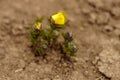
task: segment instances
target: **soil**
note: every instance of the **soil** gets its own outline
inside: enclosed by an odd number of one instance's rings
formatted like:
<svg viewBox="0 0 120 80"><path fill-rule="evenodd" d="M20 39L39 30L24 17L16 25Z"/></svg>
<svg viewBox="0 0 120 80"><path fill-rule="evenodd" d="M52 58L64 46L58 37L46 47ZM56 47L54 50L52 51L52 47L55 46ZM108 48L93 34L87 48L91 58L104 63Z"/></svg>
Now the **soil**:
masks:
<svg viewBox="0 0 120 80"><path fill-rule="evenodd" d="M120 0L0 0L0 80L120 80ZM29 40L29 32L30 26L33 22L36 17L42 15L46 18L52 13L58 11L63 10L67 13L67 17L69 21L67 25L67 31L72 31L75 37L78 44L79 49L76 58L75 56L75 61L71 62L65 60L59 61L59 56L56 56L55 52L53 51L49 53L53 54L47 57L47 59L43 59L40 57L35 57L33 51L32 53L31 48L30 49L31 44Z"/></svg>

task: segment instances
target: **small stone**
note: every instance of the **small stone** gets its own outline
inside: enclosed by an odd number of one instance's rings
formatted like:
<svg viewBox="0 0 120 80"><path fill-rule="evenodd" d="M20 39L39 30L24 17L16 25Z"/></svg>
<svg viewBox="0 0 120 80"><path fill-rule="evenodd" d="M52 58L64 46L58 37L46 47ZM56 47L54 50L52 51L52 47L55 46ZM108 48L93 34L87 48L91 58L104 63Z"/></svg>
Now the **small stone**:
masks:
<svg viewBox="0 0 120 80"><path fill-rule="evenodd" d="M114 27L110 25L106 25L108 26L104 26L104 31L106 32L110 32L114 30Z"/></svg>
<svg viewBox="0 0 120 80"><path fill-rule="evenodd" d="M70 20L70 22L75 22L75 18L71 15L69 15L68 20Z"/></svg>
<svg viewBox="0 0 120 80"><path fill-rule="evenodd" d="M37 72L39 72L39 70L37 69L34 70Z"/></svg>
<svg viewBox="0 0 120 80"><path fill-rule="evenodd" d="M10 19L9 18L5 18L1 20L4 22L2 23L9 24L10 23Z"/></svg>
<svg viewBox="0 0 120 80"><path fill-rule="evenodd" d="M101 13L103 14L99 14L96 19L96 23L100 25L103 24L107 24L109 20L110 16L108 13Z"/></svg>
<svg viewBox="0 0 120 80"><path fill-rule="evenodd" d="M71 59L70 61L74 63L76 63L78 60L79 59L75 56L71 56L70 60Z"/></svg>
<svg viewBox="0 0 120 80"><path fill-rule="evenodd" d="M88 14L92 11L86 7L85 9L85 7L83 8L82 9L83 14Z"/></svg>
<svg viewBox="0 0 120 80"><path fill-rule="evenodd" d="M17 28L17 30L23 30L23 25L18 25Z"/></svg>
<svg viewBox="0 0 120 80"><path fill-rule="evenodd" d="M89 61L89 57L85 57L84 59L87 63Z"/></svg>
<svg viewBox="0 0 120 80"><path fill-rule="evenodd" d="M120 36L120 30L118 29L117 28L114 32L116 36Z"/></svg>
<svg viewBox="0 0 120 80"><path fill-rule="evenodd" d="M96 20L97 17L95 13L90 13L90 18L87 20L91 23L94 24Z"/></svg>
<svg viewBox="0 0 120 80"><path fill-rule="evenodd" d="M117 18L119 18L120 16L120 7L115 7L113 8L111 13Z"/></svg>
<svg viewBox="0 0 120 80"><path fill-rule="evenodd" d="M100 57L96 56L94 61L91 62L95 65L96 63L97 65L97 63L99 59L99 58Z"/></svg>
<svg viewBox="0 0 120 80"><path fill-rule="evenodd" d="M57 76L54 76L56 77L52 80L62 80L58 74Z"/></svg>
<svg viewBox="0 0 120 80"><path fill-rule="evenodd" d="M20 61L19 65L20 63L19 67L24 68L26 64L25 65L25 61L21 60Z"/></svg>
<svg viewBox="0 0 120 80"><path fill-rule="evenodd" d="M19 69L15 70L15 73L23 71L22 67L21 69Z"/></svg>
<svg viewBox="0 0 120 80"><path fill-rule="evenodd" d="M86 70L84 73L85 76L88 76L89 74L88 70L87 72Z"/></svg>
<svg viewBox="0 0 120 80"><path fill-rule="evenodd" d="M68 66L67 63L64 62L63 65L64 67Z"/></svg>

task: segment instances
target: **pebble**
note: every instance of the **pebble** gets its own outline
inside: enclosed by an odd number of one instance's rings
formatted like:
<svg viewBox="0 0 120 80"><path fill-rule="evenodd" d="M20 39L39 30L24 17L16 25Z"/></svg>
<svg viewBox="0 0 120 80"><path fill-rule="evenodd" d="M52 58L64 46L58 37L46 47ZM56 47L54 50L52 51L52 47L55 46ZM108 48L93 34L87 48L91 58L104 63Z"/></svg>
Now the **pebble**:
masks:
<svg viewBox="0 0 120 80"><path fill-rule="evenodd" d="M97 17L95 13L90 13L90 18L87 20L91 23L94 24L96 20Z"/></svg>
<svg viewBox="0 0 120 80"><path fill-rule="evenodd" d="M35 69L36 72L39 72L39 69Z"/></svg>
<svg viewBox="0 0 120 80"><path fill-rule="evenodd" d="M54 76L56 77L52 80L62 80L58 74L57 76Z"/></svg>
<svg viewBox="0 0 120 80"><path fill-rule="evenodd" d="M116 18L120 18L120 7L114 7L111 12Z"/></svg>
<svg viewBox="0 0 120 80"><path fill-rule="evenodd" d="M87 76L89 75L89 72L88 71L84 71L84 75Z"/></svg>
<svg viewBox="0 0 120 80"><path fill-rule="evenodd" d="M93 64L97 64L97 63L99 59L99 58L100 57L96 56L94 61L92 61Z"/></svg>
<svg viewBox="0 0 120 80"><path fill-rule="evenodd" d="M89 10L87 6L86 8L82 8L83 15L84 14L89 14L91 12L90 8Z"/></svg>
<svg viewBox="0 0 120 80"><path fill-rule="evenodd" d="M116 36L120 36L120 30L118 29L117 28L114 32Z"/></svg>
<svg viewBox="0 0 120 80"><path fill-rule="evenodd" d="M64 62L63 65L64 67L68 66L67 63Z"/></svg>
<svg viewBox="0 0 120 80"><path fill-rule="evenodd" d="M103 24L107 24L109 21L110 17L109 13L105 12L107 13L98 14L100 15L97 16L96 23L100 25Z"/></svg>
<svg viewBox="0 0 120 80"><path fill-rule="evenodd" d="M25 61L21 60L20 61L19 65L20 63L19 67L24 68L26 64Z"/></svg>
<svg viewBox="0 0 120 80"><path fill-rule="evenodd" d="M10 19L8 18L4 18L2 19L3 23L8 24L10 23Z"/></svg>
<svg viewBox="0 0 120 80"><path fill-rule="evenodd" d="M114 30L114 27L110 25L106 25L105 27L104 25L104 31L106 32L110 32Z"/></svg>
<svg viewBox="0 0 120 80"><path fill-rule="evenodd" d="M23 25L17 25L17 30L23 30Z"/></svg>
<svg viewBox="0 0 120 80"><path fill-rule="evenodd" d="M15 73L23 71L23 69L21 68L16 70L15 69Z"/></svg>

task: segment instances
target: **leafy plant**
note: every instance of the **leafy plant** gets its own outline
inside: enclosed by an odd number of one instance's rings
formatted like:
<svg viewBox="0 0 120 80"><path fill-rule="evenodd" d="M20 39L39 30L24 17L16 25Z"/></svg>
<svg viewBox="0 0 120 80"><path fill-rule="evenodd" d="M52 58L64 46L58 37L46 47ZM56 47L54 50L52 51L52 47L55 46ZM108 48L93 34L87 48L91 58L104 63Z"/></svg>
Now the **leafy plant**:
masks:
<svg viewBox="0 0 120 80"><path fill-rule="evenodd" d="M65 56L75 56L77 51L77 47L74 41L73 36L71 32L63 32L64 28L65 30L66 17L65 13L61 11L58 12L53 14L48 18L49 26L51 26L47 29L43 29L42 27L43 27L42 23L43 19L43 17L38 17L35 21L31 28L30 33L30 41L32 42L34 53L35 51L35 54L44 56L47 55L48 51L51 50L56 50L61 52L61 54L63 54ZM63 41L59 42L59 40L58 40L61 35L64 39Z"/></svg>

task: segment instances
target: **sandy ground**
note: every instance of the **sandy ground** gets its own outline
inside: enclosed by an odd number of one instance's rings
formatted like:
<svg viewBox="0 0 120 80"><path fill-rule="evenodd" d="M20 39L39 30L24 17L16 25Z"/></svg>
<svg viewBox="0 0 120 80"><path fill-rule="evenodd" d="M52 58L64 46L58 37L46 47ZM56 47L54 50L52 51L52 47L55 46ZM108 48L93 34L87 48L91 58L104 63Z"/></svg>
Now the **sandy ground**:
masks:
<svg viewBox="0 0 120 80"><path fill-rule="evenodd" d="M120 80L120 0L0 0L0 80ZM79 47L79 50L76 57L76 62L72 63L65 61L61 62L57 61L57 58L53 55L51 59L47 60L43 60L38 57L36 58L30 48L31 44L28 38L29 38L29 31L30 25L37 16L41 16L42 15L46 17L52 13L58 11L58 10L62 10L66 11L69 21L67 29L68 31L72 31L74 34ZM50 53L53 54L54 52Z"/></svg>

